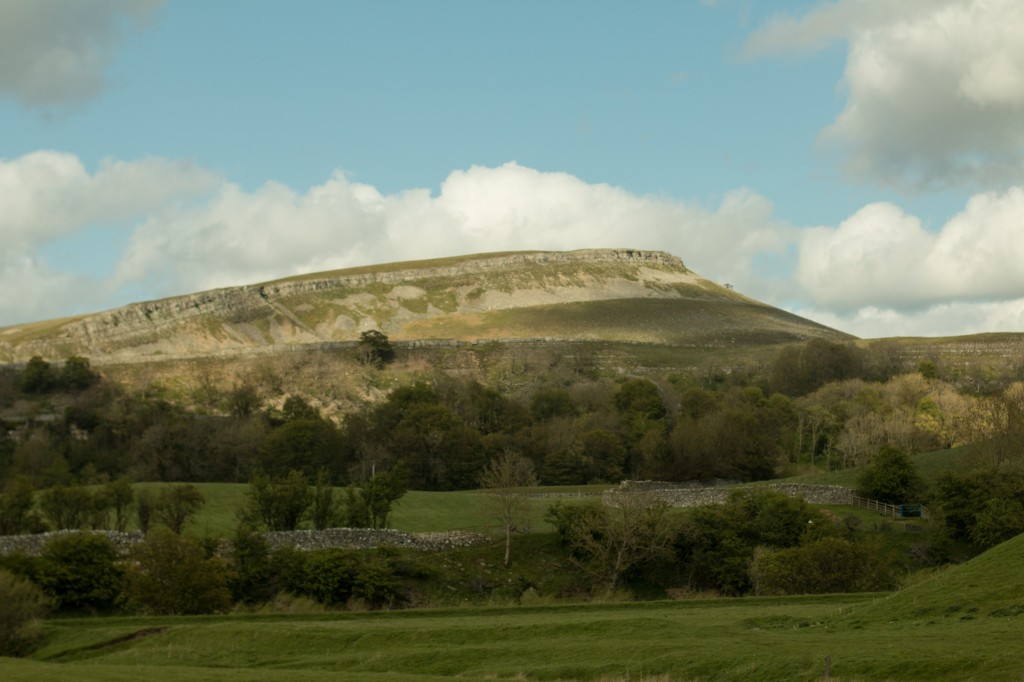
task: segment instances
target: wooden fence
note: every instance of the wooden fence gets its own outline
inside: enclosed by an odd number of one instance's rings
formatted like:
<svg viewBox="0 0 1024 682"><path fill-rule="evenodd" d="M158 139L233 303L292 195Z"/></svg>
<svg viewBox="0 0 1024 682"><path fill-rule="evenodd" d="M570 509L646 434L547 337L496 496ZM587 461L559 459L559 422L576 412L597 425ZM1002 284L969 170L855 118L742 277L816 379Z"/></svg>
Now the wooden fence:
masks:
<svg viewBox="0 0 1024 682"><path fill-rule="evenodd" d="M924 505L918 504L910 504L894 505L874 500L859 497L854 495L852 498L854 505L875 511L882 515L894 518L920 518L927 519L931 516L928 510Z"/></svg>

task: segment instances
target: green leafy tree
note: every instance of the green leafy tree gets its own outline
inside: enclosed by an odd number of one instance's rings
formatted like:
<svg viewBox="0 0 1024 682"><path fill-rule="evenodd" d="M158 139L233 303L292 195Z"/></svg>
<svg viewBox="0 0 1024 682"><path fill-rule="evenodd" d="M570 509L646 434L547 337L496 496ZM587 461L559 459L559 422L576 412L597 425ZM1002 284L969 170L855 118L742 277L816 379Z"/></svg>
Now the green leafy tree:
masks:
<svg viewBox="0 0 1024 682"><path fill-rule="evenodd" d="M41 620L49 610L50 602L40 588L31 582L4 569L0 569L0 656L22 656L31 652L42 639L42 627Z"/></svg>
<svg viewBox="0 0 1024 682"><path fill-rule="evenodd" d="M863 470L858 483L858 493L864 497L892 504L913 503L920 502L924 494L926 484L919 474L911 458L904 452L890 446L882 446L872 459L870 464Z"/></svg>
<svg viewBox="0 0 1024 682"><path fill-rule="evenodd" d="M577 563L608 587L614 589L629 572L643 564L671 558L675 529L669 513L668 505L645 492L618 492L608 507L593 507L587 513L571 514L565 535Z"/></svg>
<svg viewBox="0 0 1024 682"><path fill-rule="evenodd" d="M657 386L651 381L644 379L630 379L622 384L615 396L615 405L621 413L643 419L652 420L660 420L666 416L666 410Z"/></svg>
<svg viewBox="0 0 1024 682"><path fill-rule="evenodd" d="M969 538L973 545L983 548L989 548L1006 541L1024 532L1024 505L1019 499L1002 497L986 500L983 506L975 515L973 525L969 533Z"/></svg>
<svg viewBox="0 0 1024 682"><path fill-rule="evenodd" d="M291 395L284 402L282 408L282 416L286 422L297 421L316 421L322 419L320 411L309 403L303 396Z"/></svg>
<svg viewBox="0 0 1024 682"><path fill-rule="evenodd" d="M205 499L201 492L192 484L184 484L165 487L160 491L155 509L155 517L174 533L180 534L188 520L192 518L205 503Z"/></svg>
<svg viewBox="0 0 1024 682"><path fill-rule="evenodd" d="M535 421L542 422L557 417L571 417L578 414L578 409L568 392L563 389L551 388L537 391L530 400L530 411Z"/></svg>
<svg viewBox="0 0 1024 682"><path fill-rule="evenodd" d="M19 475L7 481L0 496L0 535L13 535L28 532L40 532L42 523L33 510L34 501L33 497L34 491L30 480L27 476Z"/></svg>
<svg viewBox="0 0 1024 682"><path fill-rule="evenodd" d="M393 360L395 356L394 350L387 336L379 330L369 330L361 333L358 345L358 358L364 364L380 368Z"/></svg>
<svg viewBox="0 0 1024 682"><path fill-rule="evenodd" d="M313 477L320 469L325 468L340 476L346 462L338 456L344 449L344 444L338 429L330 421L319 419L296 419L288 422L272 431L265 441L262 457L262 467L270 476L285 476L289 470L299 470L307 477Z"/></svg>
<svg viewBox="0 0 1024 682"><path fill-rule="evenodd" d="M202 545L194 539L176 534L169 529L157 528L146 536L144 541L134 547L126 573L125 603L130 608L146 614L165 615L203 614L227 611L231 603L231 594L227 584L228 572L225 562L215 557L208 557Z"/></svg>
<svg viewBox="0 0 1024 682"><path fill-rule="evenodd" d="M326 469L321 469L317 474L313 492L310 513L311 520L315 529L320 530L331 527L337 519L338 511L334 488L331 484L330 475Z"/></svg>
<svg viewBox="0 0 1024 682"><path fill-rule="evenodd" d="M40 506L44 514L55 529L78 529L87 525L93 508L93 497L86 488L75 486L55 486L43 492L40 499Z"/></svg>
<svg viewBox="0 0 1024 682"><path fill-rule="evenodd" d="M836 529L823 514L801 498L789 496L773 490L747 489L735 491L724 504L693 509L686 514L674 542L677 563L686 569L691 587L717 590L725 594L738 596L752 590L749 568L757 546L774 550L792 547L836 534Z"/></svg>
<svg viewBox="0 0 1024 682"><path fill-rule="evenodd" d="M71 356L66 359L56 382L63 388L72 391L81 391L93 385L99 380L99 376L92 370L88 359L80 356Z"/></svg>
<svg viewBox="0 0 1024 682"><path fill-rule="evenodd" d="M394 504L406 493L409 477L408 472L403 463L399 462L389 470L375 475L359 487L360 495L366 510L371 528L387 528L388 518Z"/></svg>
<svg viewBox="0 0 1024 682"><path fill-rule="evenodd" d="M877 548L836 537L826 537L799 546L776 550L759 547L755 552L751 567L755 593L761 595L811 594L889 590L896 586L897 576L893 566L898 565Z"/></svg>
<svg viewBox="0 0 1024 682"><path fill-rule="evenodd" d="M258 519L271 531L288 531L297 529L313 498L307 479L301 472L292 469L286 476L276 477L269 477L261 472L255 472L251 477L247 494L249 507L254 517Z"/></svg>
<svg viewBox="0 0 1024 682"><path fill-rule="evenodd" d="M617 482L622 480L624 473L626 450L618 436L614 433L606 429L594 429L581 435L584 470L584 475L587 482Z"/></svg>
<svg viewBox="0 0 1024 682"><path fill-rule="evenodd" d="M135 496L130 480L124 476L104 485L104 492L114 513L114 529L120 532L126 531L131 508L134 504Z"/></svg>
<svg viewBox="0 0 1024 682"><path fill-rule="evenodd" d="M55 537L48 542L42 552L38 578L39 583L47 593L53 597L60 608L74 610L83 609L94 612L111 608L123 588L123 575L117 564L119 557L116 549L106 536L90 533L75 533Z"/></svg>
<svg viewBox="0 0 1024 682"><path fill-rule="evenodd" d="M19 381L19 389L26 393L43 393L49 391L55 384L55 378L51 365L40 356L32 356L21 374Z"/></svg>
<svg viewBox="0 0 1024 682"><path fill-rule="evenodd" d="M270 599L276 591L273 581L271 554L267 540L249 524L242 522L236 529L231 542L231 560L227 583L234 601L245 603L259 603Z"/></svg>
<svg viewBox="0 0 1024 682"><path fill-rule="evenodd" d="M403 459L408 469L410 487L423 490L442 490L467 489L475 486L477 477L484 464L483 454L479 433L471 429L448 408L437 404L415 404L409 408L385 442L394 459Z"/></svg>
<svg viewBox="0 0 1024 682"><path fill-rule="evenodd" d="M245 419L251 417L259 410L261 402L258 392L251 383L245 382L234 387L228 395L228 406L230 414L235 417L241 419Z"/></svg>
<svg viewBox="0 0 1024 682"><path fill-rule="evenodd" d="M148 533L155 516L155 512L158 506L158 497L152 490L144 488L138 491L136 498L136 512L138 527L143 534Z"/></svg>

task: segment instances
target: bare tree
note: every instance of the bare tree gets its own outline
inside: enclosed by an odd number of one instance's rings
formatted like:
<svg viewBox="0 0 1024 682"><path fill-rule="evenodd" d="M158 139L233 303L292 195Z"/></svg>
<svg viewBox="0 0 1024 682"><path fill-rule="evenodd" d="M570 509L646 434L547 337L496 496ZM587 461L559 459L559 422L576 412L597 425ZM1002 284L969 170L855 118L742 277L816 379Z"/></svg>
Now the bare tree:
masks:
<svg viewBox="0 0 1024 682"><path fill-rule="evenodd" d="M669 505L649 492L625 490L609 494L606 498L606 506L597 513L577 515L570 532L570 544L578 555L585 560L580 564L614 589L628 570L646 562L671 557L675 529Z"/></svg>
<svg viewBox="0 0 1024 682"><path fill-rule="evenodd" d="M483 488L489 489L495 513L503 527L505 536L504 566L510 565L511 536L517 521L522 515L526 501L522 493L522 488L535 486L537 481L532 461L513 450L507 450L501 455L493 459L478 479Z"/></svg>

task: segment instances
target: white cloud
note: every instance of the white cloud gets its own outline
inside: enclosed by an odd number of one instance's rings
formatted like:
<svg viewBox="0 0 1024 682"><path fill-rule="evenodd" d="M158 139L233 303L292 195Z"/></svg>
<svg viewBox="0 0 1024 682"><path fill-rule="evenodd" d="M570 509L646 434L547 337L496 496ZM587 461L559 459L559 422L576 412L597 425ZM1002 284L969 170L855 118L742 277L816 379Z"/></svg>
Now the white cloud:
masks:
<svg viewBox="0 0 1024 682"><path fill-rule="evenodd" d="M924 230L918 219L887 203L867 206L835 228L818 228L806 231L801 238L797 279L815 304L846 312L871 306L907 310L920 310L940 305L979 301L1009 301L1024 296L1024 240L1020 234L1024 221L1024 188L1016 187L1005 192L974 195L963 210L934 233Z"/></svg>
<svg viewBox="0 0 1024 682"><path fill-rule="evenodd" d="M907 312L884 307L868 306L851 312L839 313L833 310L811 307L794 310L795 313L862 338L885 338L901 336L920 336L929 337L971 334L989 332L1020 332L1024 327L1024 298L1016 298L1011 300L979 303L956 302L936 305L917 311Z"/></svg>
<svg viewBox="0 0 1024 682"><path fill-rule="evenodd" d="M104 160L94 174L89 173L75 155L52 151L39 151L11 160L0 159L0 238L14 250L34 248L56 237L94 223L112 223L139 217L174 199L199 195L214 188L221 183L214 174L187 162L152 158L129 162Z"/></svg>
<svg viewBox="0 0 1024 682"><path fill-rule="evenodd" d="M868 205L837 226L801 230L774 219L771 201L745 189L729 193L715 206L707 207L658 196L639 196L607 184L591 184L564 173L548 173L510 163L495 168L477 167L451 172L435 194L421 188L388 195L339 173L302 193L272 181L249 192L201 168L167 160L107 161L90 174L73 155L43 152L0 164L0 237L11 247L0 253L0 323L39 319L135 300L268 280L293 274L377 263L502 250L619 247L661 249L678 255L698 273L766 302L798 309L797 313L861 336L928 335L1021 329L1024 320L1024 242L1018 235L1024 222L1024 188L976 195L936 233L925 230L919 219L888 203ZM132 238L115 271L95 281L55 270L38 255L41 246L103 222L126 224Z"/></svg>
<svg viewBox="0 0 1024 682"><path fill-rule="evenodd" d="M40 256L40 249L63 237L93 226L128 225L154 213L170 209L180 202L193 201L222 184L213 173L185 162L153 158L130 162L107 160L93 173L89 173L75 155L43 150L11 160L0 159L0 282L0 324L63 315L75 310L87 311L104 302L115 286L113 282L99 282L55 270ZM80 259L96 258L98 254L82 253Z"/></svg>
<svg viewBox="0 0 1024 682"><path fill-rule="evenodd" d="M126 28L143 25L163 0L94 0L84 1L50 0L4 0L0 5L0 97L10 96L30 107L66 106L84 101L97 95L104 85L104 72L112 60L116 46Z"/></svg>
<svg viewBox="0 0 1024 682"><path fill-rule="evenodd" d="M835 41L850 39L867 31L883 27L907 20L959 0L901 0L897 3L890 0L840 0L822 4L799 17L786 14L777 14L763 27L752 33L744 47L746 56L757 57L799 51L811 51L820 49Z"/></svg>
<svg viewBox="0 0 1024 682"><path fill-rule="evenodd" d="M1024 4L1016 0L900 0L841 0L814 9L801 17L779 16L749 38L745 51L752 56L815 49L839 38L850 43L843 82L848 96L845 109L824 132L824 139L848 150L848 167L854 174L904 189L936 188L955 185L974 186L1013 181L1024 171L1024 92Z"/></svg>
<svg viewBox="0 0 1024 682"><path fill-rule="evenodd" d="M211 202L188 209L163 211L138 228L117 276L124 284L147 279L165 282L176 292L254 282L292 274L374 263L492 251L526 249L566 249L625 246L668 250L681 255L703 275L735 283L739 289L756 281L750 262L761 252L784 252L792 228L773 222L769 201L745 190L729 194L715 211L665 198L637 196L610 185L590 184L565 173L545 173L511 163L495 168L474 167L449 174L436 197L422 189L384 196L371 186L350 182L342 173L303 194L272 182L249 194L232 184L224 185Z"/></svg>

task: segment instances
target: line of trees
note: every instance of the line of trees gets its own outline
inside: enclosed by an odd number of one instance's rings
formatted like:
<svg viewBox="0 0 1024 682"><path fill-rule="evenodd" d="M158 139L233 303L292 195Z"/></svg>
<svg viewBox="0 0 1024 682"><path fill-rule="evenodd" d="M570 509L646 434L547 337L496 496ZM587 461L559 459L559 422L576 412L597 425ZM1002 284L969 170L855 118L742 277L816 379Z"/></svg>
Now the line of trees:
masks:
<svg viewBox="0 0 1024 682"><path fill-rule="evenodd" d="M60 398L64 409L37 413L6 424L0 441L0 483L25 475L36 490L74 483L95 483L127 476L133 480L246 482L257 470L276 478L298 470L310 481L324 474L332 485L361 484L403 460L411 489L444 490L473 488L490 460L510 449L532 461L539 483L552 485L618 481L624 478L695 480L718 478L747 481L771 478L790 465L804 462L830 469L862 465L884 446L912 453L983 441L993 462L1015 457L1024 414L1024 383L1013 384L1000 393L982 396L960 392L925 362L918 372L870 382L863 351L851 346L819 340L783 351L758 385L739 386L725 381L712 388L693 377L607 379L584 372L569 378L558 373L509 395L474 381L444 376L396 388L383 399L346 415L340 422L326 417L304 396L292 395L275 399L244 381L228 392L217 414L198 414L163 400L130 394L94 376L85 359L66 360L59 376L88 376ZM7 389L24 391L51 383L56 372L36 358L21 373L0 372L0 404ZM382 340L368 336L365 345L383 358L389 357Z"/></svg>

